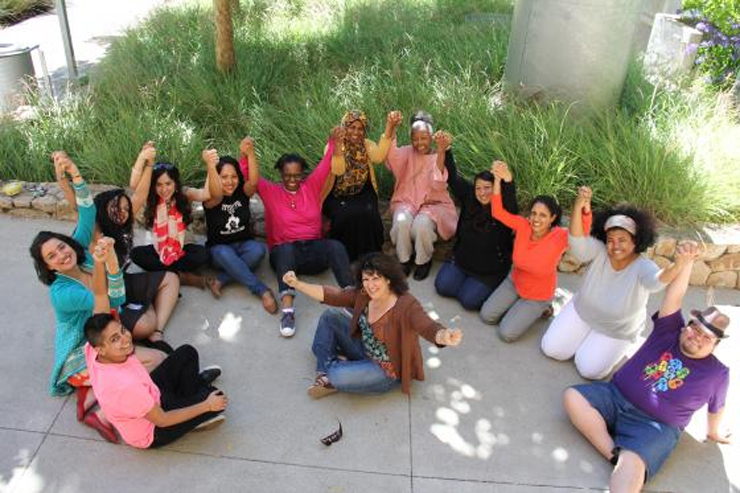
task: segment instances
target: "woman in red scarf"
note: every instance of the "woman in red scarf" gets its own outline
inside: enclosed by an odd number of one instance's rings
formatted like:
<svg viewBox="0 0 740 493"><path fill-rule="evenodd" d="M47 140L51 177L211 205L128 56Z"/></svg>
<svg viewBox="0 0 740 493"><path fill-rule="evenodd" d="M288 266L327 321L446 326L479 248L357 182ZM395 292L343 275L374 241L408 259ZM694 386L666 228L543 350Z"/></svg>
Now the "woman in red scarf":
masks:
<svg viewBox="0 0 740 493"><path fill-rule="evenodd" d="M151 271L172 271L178 273L182 284L201 288L210 287L213 291L214 279L196 274L196 270L207 263L209 257L205 246L186 242L186 228L192 221L191 201L203 202L209 200L212 194L220 193L221 182L216 169L218 155L216 150L204 150L202 156L207 168L208 175L203 189L183 187L178 168L171 163L161 162L154 164L146 163L139 179L150 183L145 213L145 224L152 232L154 242L150 245L136 247L131 250L131 260L144 270Z"/></svg>

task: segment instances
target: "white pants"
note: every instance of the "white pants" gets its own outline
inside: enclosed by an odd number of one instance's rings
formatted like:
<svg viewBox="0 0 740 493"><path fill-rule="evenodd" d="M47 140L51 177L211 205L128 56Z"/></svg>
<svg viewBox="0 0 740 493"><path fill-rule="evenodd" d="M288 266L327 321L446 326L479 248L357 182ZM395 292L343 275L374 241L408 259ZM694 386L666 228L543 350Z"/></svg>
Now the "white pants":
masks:
<svg viewBox="0 0 740 493"><path fill-rule="evenodd" d="M400 262L404 263L410 260L415 250L416 253L415 262L418 266L431 261L434 251L434 243L437 238L435 222L425 213L420 213L415 216L406 209L399 209L394 213L390 237L396 248L396 252Z"/></svg>
<svg viewBox="0 0 740 493"><path fill-rule="evenodd" d="M642 339L635 341L618 339L607 336L591 329L580 317L575 308L571 299L552 322L543 337L541 343L541 348L544 354L554 359L564 361L575 356L575 364L579 374L585 378L596 380L605 378L622 358L630 355L642 344Z"/></svg>

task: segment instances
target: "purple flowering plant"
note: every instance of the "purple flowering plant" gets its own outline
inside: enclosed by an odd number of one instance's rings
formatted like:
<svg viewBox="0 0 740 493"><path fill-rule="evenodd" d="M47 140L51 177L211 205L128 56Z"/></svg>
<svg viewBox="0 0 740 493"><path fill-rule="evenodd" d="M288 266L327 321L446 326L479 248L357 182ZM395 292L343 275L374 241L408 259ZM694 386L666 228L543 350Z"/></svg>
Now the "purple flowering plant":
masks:
<svg viewBox="0 0 740 493"><path fill-rule="evenodd" d="M710 83L722 89L729 87L737 80L740 69L740 0L686 0L683 5L686 9L678 12L681 22L694 27L703 33L702 41L697 45L689 45L686 51L696 51L697 55L695 62L700 71L704 73Z"/></svg>

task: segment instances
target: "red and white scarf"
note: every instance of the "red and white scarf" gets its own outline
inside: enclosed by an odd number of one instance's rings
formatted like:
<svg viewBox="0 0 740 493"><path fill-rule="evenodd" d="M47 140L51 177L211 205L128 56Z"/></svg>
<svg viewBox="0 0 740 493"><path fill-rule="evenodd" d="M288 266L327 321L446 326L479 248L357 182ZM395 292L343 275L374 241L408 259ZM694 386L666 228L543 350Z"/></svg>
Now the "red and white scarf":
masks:
<svg viewBox="0 0 740 493"><path fill-rule="evenodd" d="M185 255L185 251L183 250L185 237L185 226L182 215L173 203L171 207L168 207L165 201L160 198L157 207L152 231L155 237L155 241L154 245L160 259L163 264L168 266L180 259Z"/></svg>

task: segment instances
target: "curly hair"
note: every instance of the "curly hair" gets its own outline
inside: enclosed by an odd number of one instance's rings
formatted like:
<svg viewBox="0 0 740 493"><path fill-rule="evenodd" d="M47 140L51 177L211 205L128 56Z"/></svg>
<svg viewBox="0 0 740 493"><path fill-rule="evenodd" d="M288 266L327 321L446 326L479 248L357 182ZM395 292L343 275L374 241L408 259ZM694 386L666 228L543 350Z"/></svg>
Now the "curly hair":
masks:
<svg viewBox="0 0 740 493"><path fill-rule="evenodd" d="M133 224L134 220L131 200L122 188L118 188L102 192L95 196L94 201L96 208L96 221L102 234L115 240L114 248L120 264L123 265L126 261L133 246ZM124 223L119 223L111 217L108 208L112 201L116 210L120 209L120 202L121 198L128 202L129 213L127 219Z"/></svg>
<svg viewBox="0 0 740 493"><path fill-rule="evenodd" d="M539 195L531 201L529 209L531 210L535 204L540 203L546 207L549 210L550 214L556 216L551 225L551 228L561 225L562 213L562 208L558 202L554 197L546 195Z"/></svg>
<svg viewBox="0 0 740 493"><path fill-rule="evenodd" d="M609 217L616 215L624 215L632 219L636 225L636 234L632 235L635 246L635 253L642 253L655 243L657 235L657 224L653 215L646 211L626 203L620 203L605 210L594 213L594 219L591 230L591 235L602 242L606 244L607 232L604 228L605 224Z"/></svg>
<svg viewBox="0 0 740 493"><path fill-rule="evenodd" d="M390 256L377 252L373 252L365 255L359 259L355 269L356 289L363 289L362 274L376 274L389 280L389 287L392 292L398 296L406 293L409 289L405 274L401 265L395 257Z"/></svg>
<svg viewBox="0 0 740 493"><path fill-rule="evenodd" d="M305 159L301 155L294 153L285 153L278 158L274 167L277 170L282 173L284 166L290 163L298 163L301 167L301 171L305 173L309 168L309 167Z"/></svg>
<svg viewBox="0 0 740 493"><path fill-rule="evenodd" d="M49 268L41 252L42 246L48 241L52 239L57 239L67 244L75 251L77 258L77 264L82 265L85 259L85 251L83 246L72 237L59 233L48 231L41 231L35 237L29 249L30 254L34 262L34 266L38 277L41 282L46 285L50 285L55 281L56 277L55 271Z"/></svg>
<svg viewBox="0 0 740 493"><path fill-rule="evenodd" d="M156 189L157 180L166 173L175 183L175 190L173 196L177 210L183 215L183 224L188 225L192 222L192 207L190 202L183 191L181 179L179 171L177 167L169 163L158 163L154 165L145 212L145 223L147 227L151 229L154 223L154 219L159 199Z"/></svg>

